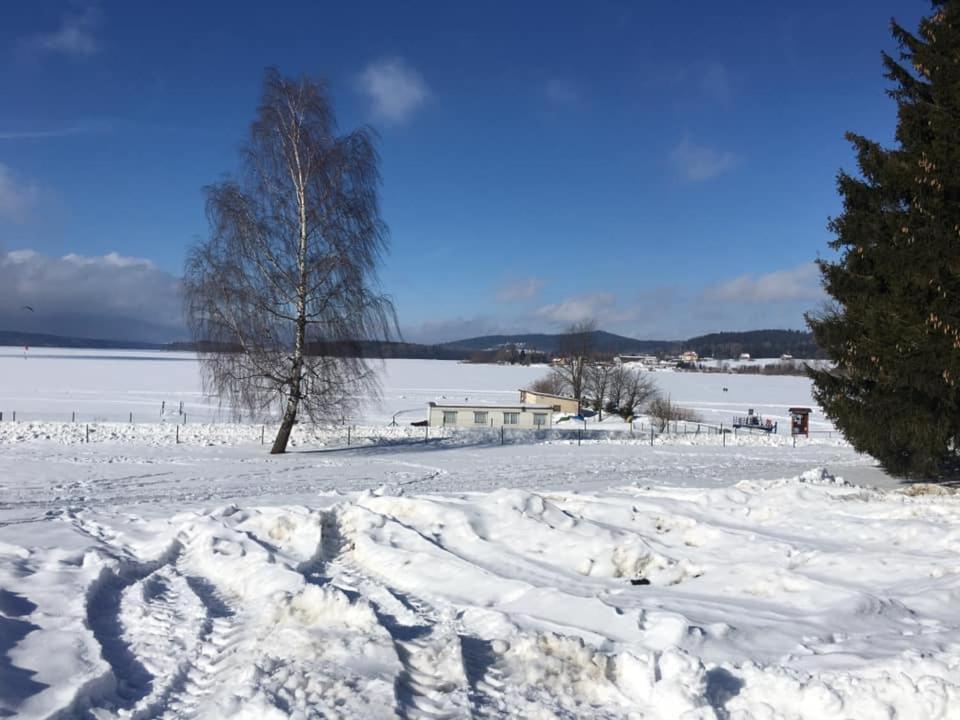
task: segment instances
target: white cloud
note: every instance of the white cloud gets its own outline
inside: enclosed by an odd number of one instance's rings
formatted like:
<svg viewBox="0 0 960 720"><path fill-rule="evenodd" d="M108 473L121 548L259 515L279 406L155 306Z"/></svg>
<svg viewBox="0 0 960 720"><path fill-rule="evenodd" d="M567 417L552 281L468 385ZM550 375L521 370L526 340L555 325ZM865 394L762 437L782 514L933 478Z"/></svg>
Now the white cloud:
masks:
<svg viewBox="0 0 960 720"><path fill-rule="evenodd" d="M730 170L737 163L737 157L731 152L718 150L705 146L696 145L690 142L689 138L685 138L671 151L669 159L675 171L683 179L693 182L701 182L718 176Z"/></svg>
<svg viewBox="0 0 960 720"><path fill-rule="evenodd" d="M529 277L523 279L507 282L497 291L496 298L498 302L507 303L531 299L546 285L542 279L535 277Z"/></svg>
<svg viewBox="0 0 960 720"><path fill-rule="evenodd" d="M368 65L360 77L360 88L370 98L374 115L389 122L399 123L408 119L429 97L429 90L421 74L399 58L379 60Z"/></svg>
<svg viewBox="0 0 960 720"><path fill-rule="evenodd" d="M39 199L39 190L36 185L17 180L7 166L0 164L0 220L6 219L19 222L23 220Z"/></svg>
<svg viewBox="0 0 960 720"><path fill-rule="evenodd" d="M64 14L57 29L47 33L41 33L28 38L25 44L30 51L58 54L76 58L84 58L94 55L99 49L96 33L100 23L100 14L93 5L87 7L81 12Z"/></svg>
<svg viewBox="0 0 960 720"><path fill-rule="evenodd" d="M87 256L72 254L57 258L31 250L18 250L0 254L0 329L71 335L77 337L93 337L160 341L184 337L180 280L157 267L149 260L124 256L114 252L103 256ZM25 304L34 308L34 313L19 312Z"/></svg>
<svg viewBox="0 0 960 720"><path fill-rule="evenodd" d="M556 325L564 326L581 321L595 319L602 325L604 318L610 314L616 302L615 296L608 292L598 292L568 298L558 303L545 305L535 311L534 315Z"/></svg>
<svg viewBox="0 0 960 720"><path fill-rule="evenodd" d="M711 302L789 302L798 301L815 302L825 299L825 294L820 283L820 274L816 263L806 263L793 268L758 275L748 274L708 287L703 294L704 300Z"/></svg>

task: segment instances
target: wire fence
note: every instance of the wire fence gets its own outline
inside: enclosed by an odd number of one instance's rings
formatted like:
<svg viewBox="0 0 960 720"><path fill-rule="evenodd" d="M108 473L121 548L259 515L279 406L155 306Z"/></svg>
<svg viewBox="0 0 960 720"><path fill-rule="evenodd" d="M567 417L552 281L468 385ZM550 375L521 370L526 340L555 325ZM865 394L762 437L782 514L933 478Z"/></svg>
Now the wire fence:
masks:
<svg viewBox="0 0 960 720"><path fill-rule="evenodd" d="M132 404L122 409L108 409L46 410L38 411L27 409L10 408L0 409L0 422L104 423L135 423L185 425L189 423L222 424L262 423L275 421L276 416L269 414L256 415L231 409L192 403L175 402L170 404L162 403L155 407L145 404Z"/></svg>
<svg viewBox="0 0 960 720"><path fill-rule="evenodd" d="M344 421L338 424L318 424L302 422L295 425L291 438L291 446L316 446L331 449L402 445L434 444L461 445L576 444L620 443L657 445L682 443L710 445L783 445L809 442L815 438L779 435L750 429L682 421L666 423L637 421L617 429L597 427L589 424L544 428L432 426L407 424L361 424ZM133 411L121 414L44 413L40 414L5 411L0 412L0 442L8 443L34 439L52 440L64 443L128 442L155 445L178 444L213 444L226 445L271 443L278 429L277 418L257 420L238 414L207 415L195 420L177 404L174 413L141 421ZM834 431L811 431L823 438L833 439Z"/></svg>

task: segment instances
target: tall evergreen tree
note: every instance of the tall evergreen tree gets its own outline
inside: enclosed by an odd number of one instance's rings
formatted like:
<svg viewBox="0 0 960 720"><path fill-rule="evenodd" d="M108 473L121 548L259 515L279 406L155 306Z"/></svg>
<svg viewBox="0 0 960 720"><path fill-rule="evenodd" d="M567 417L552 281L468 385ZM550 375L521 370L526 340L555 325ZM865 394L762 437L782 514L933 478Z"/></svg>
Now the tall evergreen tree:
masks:
<svg viewBox="0 0 960 720"><path fill-rule="evenodd" d="M960 457L960 176L960 0L932 0L932 15L922 20L915 35L893 21L891 30L901 49L899 61L884 53L885 76L895 85L888 93L899 106L895 149L887 149L857 134L846 135L856 150L860 176L839 172L838 187L843 200L843 213L829 222L839 259L819 261L824 287L834 300L826 310L806 318L819 344L836 364L835 370L812 372L815 398L857 449L872 455L888 470L901 476L937 476L956 468Z"/></svg>

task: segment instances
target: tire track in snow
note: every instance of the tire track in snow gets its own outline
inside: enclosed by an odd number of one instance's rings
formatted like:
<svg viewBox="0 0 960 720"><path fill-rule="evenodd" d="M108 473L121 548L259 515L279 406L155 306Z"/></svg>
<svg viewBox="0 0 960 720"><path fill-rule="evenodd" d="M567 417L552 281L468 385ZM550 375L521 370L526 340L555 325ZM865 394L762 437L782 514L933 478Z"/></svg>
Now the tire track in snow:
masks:
<svg viewBox="0 0 960 720"><path fill-rule="evenodd" d="M157 713L157 717L181 718L204 717L210 715L210 709L203 707L217 689L227 684L227 673L235 671L241 647L245 640L244 628L238 610L231 606L208 580L195 575L184 575L185 581L202 604L205 612L205 618L195 651L189 659L164 701L162 711Z"/></svg>
<svg viewBox="0 0 960 720"><path fill-rule="evenodd" d="M100 646L102 659L108 664L113 681L109 690L96 693L87 699L86 703L112 710L132 709L141 700L152 692L155 678L138 656L128 638L121 620L121 605L126 591L159 570L174 563L182 550L178 542L174 542L158 560L143 563L122 559L116 569L104 568L99 577L88 589L85 605L87 626Z"/></svg>
<svg viewBox="0 0 960 720"><path fill-rule="evenodd" d="M187 660L201 643L208 619L203 604L175 565L166 565L126 590L121 605L121 619L124 629L124 637L142 665L153 675L152 692L142 698L130 714L135 718L155 717L171 695L181 686L188 667Z"/></svg>
<svg viewBox="0 0 960 720"><path fill-rule="evenodd" d="M323 567L320 573L325 580L347 593L362 597L370 603L380 623L390 636L402 668L394 680L395 709L399 717L409 720L421 718L499 717L505 708L501 692L503 681L490 643L462 633L453 608L439 609L424 599L391 586L387 579L367 571L354 558L349 533L340 523L337 509L325 513L322 526Z"/></svg>
<svg viewBox="0 0 960 720"><path fill-rule="evenodd" d="M237 670L237 663L231 660L246 640L242 615L209 580L193 572L189 560L195 539L181 532L167 552L157 561L142 563L123 561L117 570L105 570L88 592L87 621L114 678L113 691L90 700L89 716L104 711L131 718L184 718L209 716L209 709L204 705L218 689L229 682L227 674ZM111 539L98 532L97 524L75 518L78 529L108 547Z"/></svg>

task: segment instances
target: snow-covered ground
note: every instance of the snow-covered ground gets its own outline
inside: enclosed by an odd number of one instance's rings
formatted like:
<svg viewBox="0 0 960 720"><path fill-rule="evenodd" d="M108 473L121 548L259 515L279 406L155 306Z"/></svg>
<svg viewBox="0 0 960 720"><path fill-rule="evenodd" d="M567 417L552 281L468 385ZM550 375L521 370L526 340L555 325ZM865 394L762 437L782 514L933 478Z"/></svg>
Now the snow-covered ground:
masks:
<svg viewBox="0 0 960 720"><path fill-rule="evenodd" d="M8 421L15 411L18 420L101 422L138 422L181 421L181 403L188 422L233 422L238 413L204 394L196 356L191 353L152 351L105 351L34 348L25 353L23 348L0 347L0 411ZM399 424L424 419L428 401L518 402L518 390L550 372L546 366L474 365L450 361L396 360L375 363L380 375L382 389L380 398L366 400L348 422L387 424L395 418ZM807 378L784 376L753 376L683 372L653 372L651 376L660 390L674 401L697 411L706 423L729 425L734 415L745 415L749 408L780 423L782 433L788 432L787 409L795 405L814 407L810 428L816 432L833 430L814 404ZM610 421L599 427L622 428L622 422Z"/></svg>
<svg viewBox="0 0 960 720"><path fill-rule="evenodd" d="M541 370L395 360L389 364L383 402L346 441L346 428L296 428L294 451L282 457L264 454L258 425L180 425L154 423L93 423L94 437L85 443L86 423L22 422L0 424L0 717L285 717L802 718L952 718L960 702L960 496L924 487L902 487L834 435L793 443L785 437L659 437L654 444L619 434L583 442L522 437L501 446L494 434L423 438L419 428L385 426L395 411L444 395L503 400ZM193 399L197 411L207 406L189 361L25 359L0 357L0 405L84 400L92 413L123 400ZM811 402L803 378L721 376L726 394L705 375L661 373L674 400L717 413Z"/></svg>

